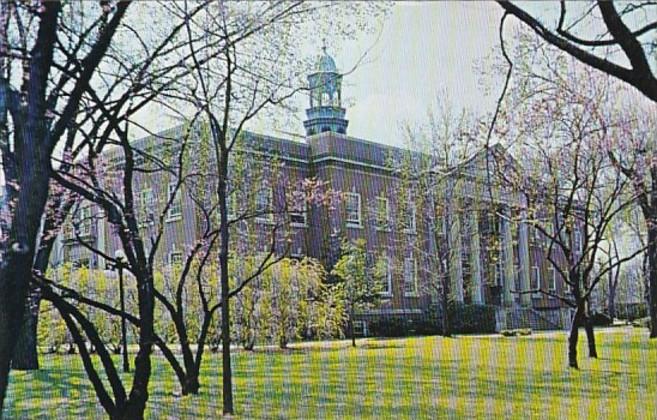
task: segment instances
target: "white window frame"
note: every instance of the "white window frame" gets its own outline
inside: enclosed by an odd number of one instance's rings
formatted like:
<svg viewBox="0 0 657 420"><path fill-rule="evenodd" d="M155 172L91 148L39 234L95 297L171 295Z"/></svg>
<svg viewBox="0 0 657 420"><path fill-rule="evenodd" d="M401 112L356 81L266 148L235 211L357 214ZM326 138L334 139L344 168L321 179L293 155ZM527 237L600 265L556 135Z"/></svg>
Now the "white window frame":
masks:
<svg viewBox="0 0 657 420"><path fill-rule="evenodd" d="M302 209L301 211L294 211L290 212L290 222L291 226L296 227L306 227L308 226L307 222L308 218L308 204L306 200L304 198ZM291 219L296 216L297 217L301 217L303 218L303 222L296 222Z"/></svg>
<svg viewBox="0 0 657 420"><path fill-rule="evenodd" d="M552 292L556 291L557 287L557 278L558 272L552 264L551 263L548 269L548 272L552 271L552 276L548 275L548 290Z"/></svg>
<svg viewBox="0 0 657 420"><path fill-rule="evenodd" d="M380 231L390 231L390 223L391 219L390 214L390 207L388 198L383 196L377 196L375 200L376 204L375 209L375 221L376 229ZM381 214L381 206L383 202L384 215Z"/></svg>
<svg viewBox="0 0 657 420"><path fill-rule="evenodd" d="M345 195L345 222L347 227L362 228L362 212L361 197L360 193L352 192L346 192ZM357 206L356 213L357 219L350 219L350 212L348 208L348 200L355 198Z"/></svg>
<svg viewBox="0 0 657 420"><path fill-rule="evenodd" d="M380 291L380 295L386 297L392 297L393 293L392 282L392 262L390 257L384 256L382 261L385 261L386 267L386 272L385 285L387 286L387 290Z"/></svg>
<svg viewBox="0 0 657 420"><path fill-rule="evenodd" d="M78 236L82 237L91 235L92 225L91 206L87 204L81 204L78 210Z"/></svg>
<svg viewBox="0 0 657 420"><path fill-rule="evenodd" d="M169 254L168 257L168 263L170 266L176 263L178 263L182 264L183 260L183 252L179 251L174 248ZM178 258L179 256L179 261L174 261Z"/></svg>
<svg viewBox="0 0 657 420"><path fill-rule="evenodd" d="M153 225L155 221L154 212L155 203L153 190L150 188L145 188L140 191L139 200L140 209L140 213L144 219L139 221L141 225ZM151 220L144 220L149 213L152 217Z"/></svg>
<svg viewBox="0 0 657 420"><path fill-rule="evenodd" d="M536 265L532 265L531 267L530 284L530 288L533 290L537 290L541 288L541 273L540 266Z"/></svg>
<svg viewBox="0 0 657 420"><path fill-rule="evenodd" d="M408 203L405 214L403 215L405 224L404 229L405 233L417 233L417 211L416 204L412 197L411 197L409 193ZM410 223L406 223L410 220Z"/></svg>
<svg viewBox="0 0 657 420"><path fill-rule="evenodd" d="M259 223L265 223L269 224L273 223L273 188L267 185L263 185L260 189L257 190L255 200L255 209L256 215L255 220ZM265 191L267 195L267 200L268 208L264 211L264 215L260 213L259 202L262 192Z"/></svg>
<svg viewBox="0 0 657 420"><path fill-rule="evenodd" d="M573 236L573 244L574 250L577 254L578 253L582 252L582 235L580 230L576 228L576 229Z"/></svg>
<svg viewBox="0 0 657 420"><path fill-rule="evenodd" d="M182 202L180 194L180 187L177 191L176 190L177 183L173 182L168 184L167 189L167 202L171 201L170 202L169 207L167 211L167 221L171 221L180 220L182 217ZM176 194L172 200L172 194L175 190Z"/></svg>
<svg viewBox="0 0 657 420"><path fill-rule="evenodd" d="M413 256L411 256L404 259L403 272L403 279L404 297L418 297L417 270L417 262ZM412 264L412 268L413 280L412 282L413 286L413 291L407 291L407 284L410 284L408 277L409 272L407 270L408 264Z"/></svg>

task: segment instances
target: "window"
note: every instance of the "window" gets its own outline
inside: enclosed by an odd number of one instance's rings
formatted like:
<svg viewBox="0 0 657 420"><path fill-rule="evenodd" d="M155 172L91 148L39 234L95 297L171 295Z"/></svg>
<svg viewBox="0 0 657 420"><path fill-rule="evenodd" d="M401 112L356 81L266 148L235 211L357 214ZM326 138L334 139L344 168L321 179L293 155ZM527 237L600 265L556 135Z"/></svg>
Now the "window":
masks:
<svg viewBox="0 0 657 420"><path fill-rule="evenodd" d="M256 215L256 220L260 221L271 222L273 219L272 209L273 195L273 191L271 187L266 186L259 189L256 195L255 209Z"/></svg>
<svg viewBox="0 0 657 420"><path fill-rule="evenodd" d="M381 295L389 297L392 296L392 268L390 260L388 257L384 256L378 261L382 266L380 275L384 276L382 279L382 284Z"/></svg>
<svg viewBox="0 0 657 420"><path fill-rule="evenodd" d="M533 242L535 245L539 245L541 243L543 236L541 232L537 227L533 227L532 229L533 233Z"/></svg>
<svg viewBox="0 0 657 420"><path fill-rule="evenodd" d="M504 275L504 267L503 262L501 258L498 258L495 265L495 285L499 286L503 286L504 282L503 283Z"/></svg>
<svg viewBox="0 0 657 420"><path fill-rule="evenodd" d="M177 183L169 183L168 186L168 199L170 203L167 215L167 220L176 220L180 218L182 214L182 205L180 195L176 193Z"/></svg>
<svg viewBox="0 0 657 420"><path fill-rule="evenodd" d="M305 199L301 205L301 211L294 211L290 213L290 221L292 225L297 226L301 226L305 227L307 224L307 216L308 208L307 203Z"/></svg>
<svg viewBox="0 0 657 420"><path fill-rule="evenodd" d="M139 222L143 225L149 225L154 223L154 209L155 205L153 192L151 188L146 188L140 191L140 197L139 210L140 218Z"/></svg>
<svg viewBox="0 0 657 420"><path fill-rule="evenodd" d="M530 278L531 283L530 286L532 290L536 290L540 289L541 285L540 272L540 267L533 264L531 274L531 280Z"/></svg>
<svg viewBox="0 0 657 420"><path fill-rule="evenodd" d="M91 214L91 207L88 205L84 205L79 208L78 211L77 229L78 235L83 236L87 236L91 234L91 223L92 219Z"/></svg>
<svg viewBox="0 0 657 420"><path fill-rule="evenodd" d="M182 252L174 250L169 253L169 264L172 265L176 264L181 264L182 262L183 257Z"/></svg>
<svg viewBox="0 0 657 420"><path fill-rule="evenodd" d="M573 244L575 253L576 252L580 252L582 249L582 237L581 233L578 229L574 234L574 242Z"/></svg>
<svg viewBox="0 0 657 420"><path fill-rule="evenodd" d="M417 294L417 268L415 259L411 258L405 258L404 263L404 294L407 296L412 296Z"/></svg>
<svg viewBox="0 0 657 420"><path fill-rule="evenodd" d="M556 269L551 265L548 269L548 287L549 291L556 291L557 277L558 273Z"/></svg>
<svg viewBox="0 0 657 420"><path fill-rule="evenodd" d="M346 222L347 226L357 227L361 227L361 198L360 194L356 193L345 193L345 202Z"/></svg>
<svg viewBox="0 0 657 420"><path fill-rule="evenodd" d="M377 197L376 199L375 218L376 228L380 230L385 230L389 229L390 216L388 199L384 197Z"/></svg>
<svg viewBox="0 0 657 420"><path fill-rule="evenodd" d="M410 196L409 197L408 203L404 213L404 231L412 233L416 232L416 207L414 202Z"/></svg>

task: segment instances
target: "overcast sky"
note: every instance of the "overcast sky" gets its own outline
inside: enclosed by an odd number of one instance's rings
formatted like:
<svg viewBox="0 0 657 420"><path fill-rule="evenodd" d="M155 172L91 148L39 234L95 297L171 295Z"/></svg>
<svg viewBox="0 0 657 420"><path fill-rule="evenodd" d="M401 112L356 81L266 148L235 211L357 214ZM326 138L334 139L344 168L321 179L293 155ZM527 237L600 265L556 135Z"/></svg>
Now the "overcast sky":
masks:
<svg viewBox="0 0 657 420"><path fill-rule="evenodd" d="M394 6L380 33L361 36L358 40L335 45L328 41L328 52L333 56L340 71L349 71L364 53L368 52L364 62L344 78L343 93L347 100L348 135L383 143L400 145L404 143L399 134L399 126L405 121L416 125L425 121L428 108L435 103L437 97L447 94L456 109L466 108L476 113L483 113L493 110L495 98L485 96L480 88L481 74L473 68L476 63L482 63L488 54L497 54L498 30L501 8L492 2L402 2ZM308 99L300 97L298 121L285 128L303 134L303 114ZM321 53L321 46L317 46L317 53Z"/></svg>

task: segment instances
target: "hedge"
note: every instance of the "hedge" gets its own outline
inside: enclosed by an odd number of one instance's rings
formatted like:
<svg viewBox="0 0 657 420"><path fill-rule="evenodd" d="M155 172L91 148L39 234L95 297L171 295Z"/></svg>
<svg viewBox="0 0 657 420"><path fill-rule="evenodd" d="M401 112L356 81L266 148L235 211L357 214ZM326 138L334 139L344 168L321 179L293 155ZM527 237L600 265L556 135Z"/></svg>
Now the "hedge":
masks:
<svg viewBox="0 0 657 420"><path fill-rule="evenodd" d="M434 335L442 333L442 310L438 308L425 312L422 316L413 318L396 316L381 318L371 321L368 326L369 335L383 337L401 337L411 335ZM449 306L450 322L450 333L495 333L496 325L495 315L496 307L491 305L461 304L453 304Z"/></svg>

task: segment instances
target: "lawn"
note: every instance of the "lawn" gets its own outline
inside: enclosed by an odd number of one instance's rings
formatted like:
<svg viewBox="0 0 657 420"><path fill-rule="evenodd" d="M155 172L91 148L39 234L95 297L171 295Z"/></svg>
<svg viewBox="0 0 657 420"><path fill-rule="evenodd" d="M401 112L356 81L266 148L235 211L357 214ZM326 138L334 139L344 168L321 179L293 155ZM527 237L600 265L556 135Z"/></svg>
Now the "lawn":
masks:
<svg viewBox="0 0 657 420"><path fill-rule="evenodd" d="M242 418L479 418L654 418L657 408L657 342L649 342L646 329L617 328L600 331L597 335L601 359L586 358L584 340L580 340L580 371L566 368L566 333L535 334L529 337L465 336L448 339L437 337L423 337L399 339L362 339L354 350L347 341L301 344L289 351L263 350L235 353L234 360L236 409ZM99 418L103 415L77 356L43 356L43 369L37 372L13 372L7 404L7 418ZM221 411L220 359L212 353L204 363L201 396L175 397L178 389L171 372L160 356L155 356L148 418L215 418Z"/></svg>

